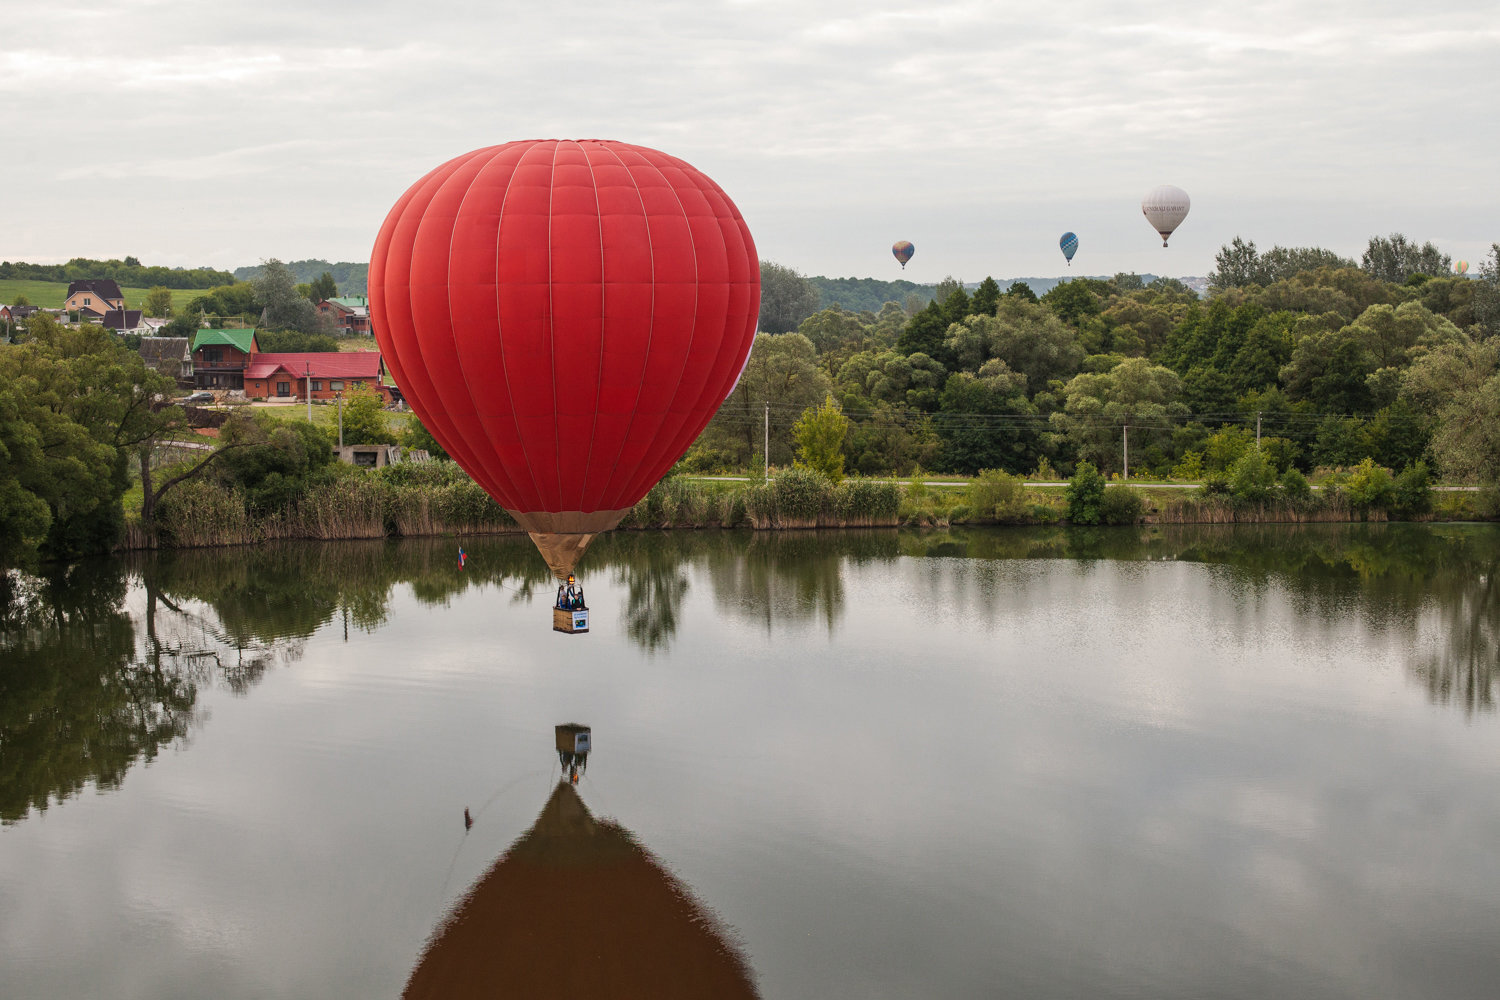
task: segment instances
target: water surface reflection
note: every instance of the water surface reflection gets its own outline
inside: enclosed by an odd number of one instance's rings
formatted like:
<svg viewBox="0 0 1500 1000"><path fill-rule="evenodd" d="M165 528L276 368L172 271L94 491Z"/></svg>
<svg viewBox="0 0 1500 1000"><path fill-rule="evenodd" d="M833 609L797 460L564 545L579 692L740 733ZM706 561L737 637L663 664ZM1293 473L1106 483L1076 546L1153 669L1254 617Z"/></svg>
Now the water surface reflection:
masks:
<svg viewBox="0 0 1500 1000"><path fill-rule="evenodd" d="M622 825L593 817L572 782L561 780L533 824L466 893L431 937L402 994L406 998L557 997L745 998L758 996L747 961L715 916Z"/></svg>

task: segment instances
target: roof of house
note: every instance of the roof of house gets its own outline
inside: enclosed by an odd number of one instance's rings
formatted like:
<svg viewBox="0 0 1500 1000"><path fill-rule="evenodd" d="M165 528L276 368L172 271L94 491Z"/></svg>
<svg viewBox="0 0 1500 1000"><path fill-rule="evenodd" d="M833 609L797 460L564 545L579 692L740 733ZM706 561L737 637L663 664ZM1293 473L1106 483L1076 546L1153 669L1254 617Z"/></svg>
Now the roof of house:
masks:
<svg viewBox="0 0 1500 1000"><path fill-rule="evenodd" d="M77 310L81 317L86 316L98 319L105 318L106 312L94 309L92 306L80 306Z"/></svg>
<svg viewBox="0 0 1500 1000"><path fill-rule="evenodd" d="M169 337L143 337L137 351L148 364L164 360L183 360L188 354L189 338Z"/></svg>
<svg viewBox="0 0 1500 1000"><path fill-rule="evenodd" d="M142 310L109 310L104 313L103 324L106 328L120 330L133 330L141 325Z"/></svg>
<svg viewBox="0 0 1500 1000"><path fill-rule="evenodd" d="M265 378L282 369L292 376L305 377L310 368L312 378L327 379L354 379L377 380L380 374L381 356L378 351L350 351L346 352L271 353L256 354L244 374L245 379Z"/></svg>
<svg viewBox="0 0 1500 1000"><path fill-rule="evenodd" d="M255 330L250 328L243 329L204 329L197 332L194 339L192 350L195 352L204 346L229 346L248 354L255 348Z"/></svg>
<svg viewBox="0 0 1500 1000"><path fill-rule="evenodd" d="M339 304L348 309L362 309L367 307L368 303L367 297L363 296L346 296L332 298L327 301Z"/></svg>
<svg viewBox="0 0 1500 1000"><path fill-rule="evenodd" d="M118 300L124 298L117 282L113 279L85 279L70 282L67 297L71 298L75 293L82 291L88 291L98 295L103 298Z"/></svg>

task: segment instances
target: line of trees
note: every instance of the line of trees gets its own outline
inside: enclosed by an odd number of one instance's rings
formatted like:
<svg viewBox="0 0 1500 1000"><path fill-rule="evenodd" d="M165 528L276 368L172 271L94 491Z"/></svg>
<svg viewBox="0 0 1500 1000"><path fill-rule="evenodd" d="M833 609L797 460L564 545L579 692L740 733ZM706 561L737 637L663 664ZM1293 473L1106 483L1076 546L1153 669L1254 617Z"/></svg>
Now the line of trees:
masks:
<svg viewBox="0 0 1500 1000"><path fill-rule="evenodd" d="M12 279L63 282L90 279L112 279L122 286L137 287L160 286L171 289L204 289L231 283L236 279L230 272L206 268L185 269L143 265L136 257L128 256L123 259L96 260L84 258L73 258L64 264L48 265L6 261L0 264L0 279Z"/></svg>
<svg viewBox="0 0 1500 1000"><path fill-rule="evenodd" d="M1478 280L1450 275L1448 256L1397 234L1372 238L1360 264L1319 247L1258 249L1239 237L1220 250L1207 301L1171 278L1143 282L1136 274L1069 281L1038 297L1022 282L1004 291L988 278L970 294L960 280L946 279L930 302L885 303L878 311L826 308L805 314L793 332L760 334L736 390L683 461L693 471L756 469L765 461L788 466L798 457L793 429L799 418L831 397L849 423L842 444L848 470L866 474L1056 469L1067 475L1084 460L1108 474L1125 472L1127 437L1130 474L1196 479L1227 472L1250 448L1263 452L1277 472L1356 467L1366 459L1397 472L1425 459L1448 477L1471 482L1500 480L1500 245L1492 249ZM812 298L797 272L769 263L763 267L775 330Z"/></svg>

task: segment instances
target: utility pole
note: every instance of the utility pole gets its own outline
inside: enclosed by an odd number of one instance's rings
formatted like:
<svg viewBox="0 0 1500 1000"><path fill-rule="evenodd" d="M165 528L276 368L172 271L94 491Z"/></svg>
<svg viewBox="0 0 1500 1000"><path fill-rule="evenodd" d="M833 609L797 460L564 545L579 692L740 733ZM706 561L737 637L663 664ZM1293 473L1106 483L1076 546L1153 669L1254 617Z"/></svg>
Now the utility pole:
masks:
<svg viewBox="0 0 1500 1000"><path fill-rule="evenodd" d="M1128 481L1129 472L1128 471L1128 423L1123 426L1123 446L1124 468L1123 479Z"/></svg>
<svg viewBox="0 0 1500 1000"><path fill-rule="evenodd" d="M312 423L311 394L311 379L310 362L305 362L305 379L304 384L307 408L307 418L309 423Z"/></svg>
<svg viewBox="0 0 1500 1000"><path fill-rule="evenodd" d="M764 476L768 481L769 475L769 401L765 401L765 407L763 448L764 454L763 456L765 465L764 470Z"/></svg>
<svg viewBox="0 0 1500 1000"><path fill-rule="evenodd" d="M1256 440L1257 450L1260 450L1261 434L1261 411L1257 411L1257 419Z"/></svg>
<svg viewBox="0 0 1500 1000"><path fill-rule="evenodd" d="M342 392L336 394L338 413L338 437L339 447L341 450L344 446L342 427Z"/></svg>

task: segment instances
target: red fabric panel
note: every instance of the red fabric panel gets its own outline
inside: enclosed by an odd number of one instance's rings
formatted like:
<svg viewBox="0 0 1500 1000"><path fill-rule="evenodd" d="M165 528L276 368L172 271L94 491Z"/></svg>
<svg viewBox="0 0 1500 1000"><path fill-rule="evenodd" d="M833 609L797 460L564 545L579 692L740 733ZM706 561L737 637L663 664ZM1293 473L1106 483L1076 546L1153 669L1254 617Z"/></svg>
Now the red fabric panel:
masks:
<svg viewBox="0 0 1500 1000"><path fill-rule="evenodd" d="M636 502L673 464L715 413L741 371L753 340L759 301L759 264L749 231L732 203L712 181L681 160L647 148L617 142L538 140L482 149L444 164L415 184L393 207L371 253L371 321L392 374L426 427L502 505L520 512L616 510Z"/></svg>

